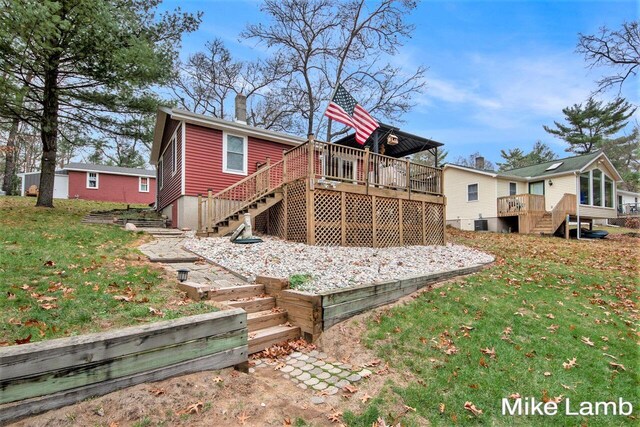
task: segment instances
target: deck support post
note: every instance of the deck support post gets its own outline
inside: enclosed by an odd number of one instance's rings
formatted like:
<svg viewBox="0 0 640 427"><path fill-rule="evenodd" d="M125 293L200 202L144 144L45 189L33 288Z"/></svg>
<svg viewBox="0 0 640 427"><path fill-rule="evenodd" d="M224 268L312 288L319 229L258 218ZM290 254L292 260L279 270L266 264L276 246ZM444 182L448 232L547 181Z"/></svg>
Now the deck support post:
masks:
<svg viewBox="0 0 640 427"><path fill-rule="evenodd" d="M198 196L197 208L198 206L198 230L197 228L198 233L202 233L204 230L203 231L202 212L202 194L198 192L197 198Z"/></svg>
<svg viewBox="0 0 640 427"><path fill-rule="evenodd" d="M364 164L364 171L365 185L366 193L368 196L369 192L369 177L370 159L370 155L369 148L365 146L364 160L363 158Z"/></svg>
<svg viewBox="0 0 640 427"><path fill-rule="evenodd" d="M206 219L207 225L207 233L208 233L212 232L213 224L213 215L214 211L213 204L213 192L211 188L209 188L207 192L207 221Z"/></svg>

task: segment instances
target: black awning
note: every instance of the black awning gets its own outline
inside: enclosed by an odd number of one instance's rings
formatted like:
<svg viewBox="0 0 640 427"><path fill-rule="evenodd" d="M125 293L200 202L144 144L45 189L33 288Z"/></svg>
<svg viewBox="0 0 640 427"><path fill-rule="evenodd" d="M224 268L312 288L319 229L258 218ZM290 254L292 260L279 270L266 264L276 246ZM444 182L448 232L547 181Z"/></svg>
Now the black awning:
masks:
<svg viewBox="0 0 640 427"><path fill-rule="evenodd" d="M361 145L356 142L354 133L346 136L334 142L334 144L363 149L367 146L373 152L377 152L374 148L374 136L377 131L378 135L378 146L382 147L384 143L384 155L396 158L399 158L423 151L435 149L443 145L442 143L426 138L405 132L396 127L381 123L379 128L368 138L364 146ZM392 134L398 137L398 144L394 145L387 145L387 137Z"/></svg>

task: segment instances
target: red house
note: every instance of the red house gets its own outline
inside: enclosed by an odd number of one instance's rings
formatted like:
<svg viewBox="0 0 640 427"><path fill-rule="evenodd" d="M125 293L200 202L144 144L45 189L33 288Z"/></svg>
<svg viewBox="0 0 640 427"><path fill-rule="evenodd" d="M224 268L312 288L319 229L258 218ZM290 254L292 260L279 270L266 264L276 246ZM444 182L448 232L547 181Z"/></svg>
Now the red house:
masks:
<svg viewBox="0 0 640 427"><path fill-rule="evenodd" d="M78 199L117 202L132 204L152 204L156 198L156 183L155 170L150 170L79 163L70 163L62 169L55 172L54 191L54 198L69 199ZM21 195L25 196L28 189L32 186L38 186L40 181L40 171L18 174L22 178Z"/></svg>
<svg viewBox="0 0 640 427"><path fill-rule="evenodd" d="M149 204L154 202L156 198L155 171L142 169L78 163L70 163L62 170L68 173L68 198L128 203L133 204Z"/></svg>
<svg viewBox="0 0 640 427"><path fill-rule="evenodd" d="M161 108L158 111L151 156L151 164L156 165L157 175L157 208L172 221L174 227L197 228L198 194L206 195L209 189L216 193L240 181L268 162L275 162L281 159L284 151L303 143L304 139L281 133L252 127L246 124L245 100L240 96L236 103L236 121L228 121L179 109Z"/></svg>

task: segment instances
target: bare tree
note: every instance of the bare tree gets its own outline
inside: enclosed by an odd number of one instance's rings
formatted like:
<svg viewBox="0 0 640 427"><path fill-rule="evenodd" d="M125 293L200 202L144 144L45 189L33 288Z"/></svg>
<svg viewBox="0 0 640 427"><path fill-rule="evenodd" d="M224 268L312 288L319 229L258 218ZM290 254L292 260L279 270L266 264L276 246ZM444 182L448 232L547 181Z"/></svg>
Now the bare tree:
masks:
<svg viewBox="0 0 640 427"><path fill-rule="evenodd" d="M640 65L640 29L638 21L623 23L622 28L615 31L602 26L598 35L580 35L576 52L583 54L590 67L601 66L608 66L615 69L614 74L606 76L597 81L598 87L597 92L601 92L615 86L619 86L619 94L624 82L630 77L636 76Z"/></svg>
<svg viewBox="0 0 640 427"><path fill-rule="evenodd" d="M386 62L412 33L413 27L405 22L405 18L416 6L414 1L383 0L374 4L361 0L340 1L334 0L265 0L261 9L273 22L248 25L241 36L264 44L286 59L290 67L292 78L280 83L275 91L282 94L281 99L304 119L307 132L318 134L326 132L328 141L347 130L333 131L330 122L326 123L321 115L323 104L329 100L332 90L340 82L373 114L381 118L398 120L402 114L413 106L410 98L424 89L424 66L409 73Z"/></svg>
<svg viewBox="0 0 640 427"><path fill-rule="evenodd" d="M179 63L170 87L179 106L195 113L210 115L219 118L230 118L226 108L234 94L242 94L247 97L249 109L248 120L250 124L266 128L278 128L286 126L292 112L281 108L279 98L270 91L270 87L274 82L284 78L289 71L283 58L277 55L267 60L245 61L234 60L230 52L219 38L206 43L204 51L193 54L183 63Z"/></svg>

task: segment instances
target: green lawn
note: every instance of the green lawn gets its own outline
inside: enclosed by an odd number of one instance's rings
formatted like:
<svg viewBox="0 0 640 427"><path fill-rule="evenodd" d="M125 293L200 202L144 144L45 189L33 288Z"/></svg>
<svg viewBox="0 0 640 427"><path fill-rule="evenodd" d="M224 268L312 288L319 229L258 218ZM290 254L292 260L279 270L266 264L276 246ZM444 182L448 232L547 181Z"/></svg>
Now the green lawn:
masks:
<svg viewBox="0 0 640 427"><path fill-rule="evenodd" d="M210 311L212 307L183 300L172 279L166 280L161 269L149 263L136 248L146 237L141 233L132 233L111 225L86 225L79 223L83 216L92 210L106 210L126 207L121 204L68 200L56 200L54 209L35 208L35 198L0 197L0 346L67 336Z"/></svg>
<svg viewBox="0 0 640 427"><path fill-rule="evenodd" d="M497 256L497 263L482 272L450 283L439 289L424 293L407 305L394 307L380 317L370 319L364 342L395 369L411 373L414 381L404 384L388 383L379 396L361 414L345 413L344 421L353 426L370 426L381 415L388 423L398 419L405 425L429 423L435 425L578 425L599 426L636 425L640 407L638 331L638 250L640 239L622 236L609 240L566 241L558 238L464 232L450 230L451 240L490 252ZM620 416L543 416L517 417L501 415L501 400L515 394L539 400L558 399L562 414L565 410L566 399L570 399L572 411L577 410L579 402L616 401L621 397L633 404L636 418ZM406 410L404 415L397 412L397 400L417 411ZM464 407L467 401L483 412L475 415Z"/></svg>

